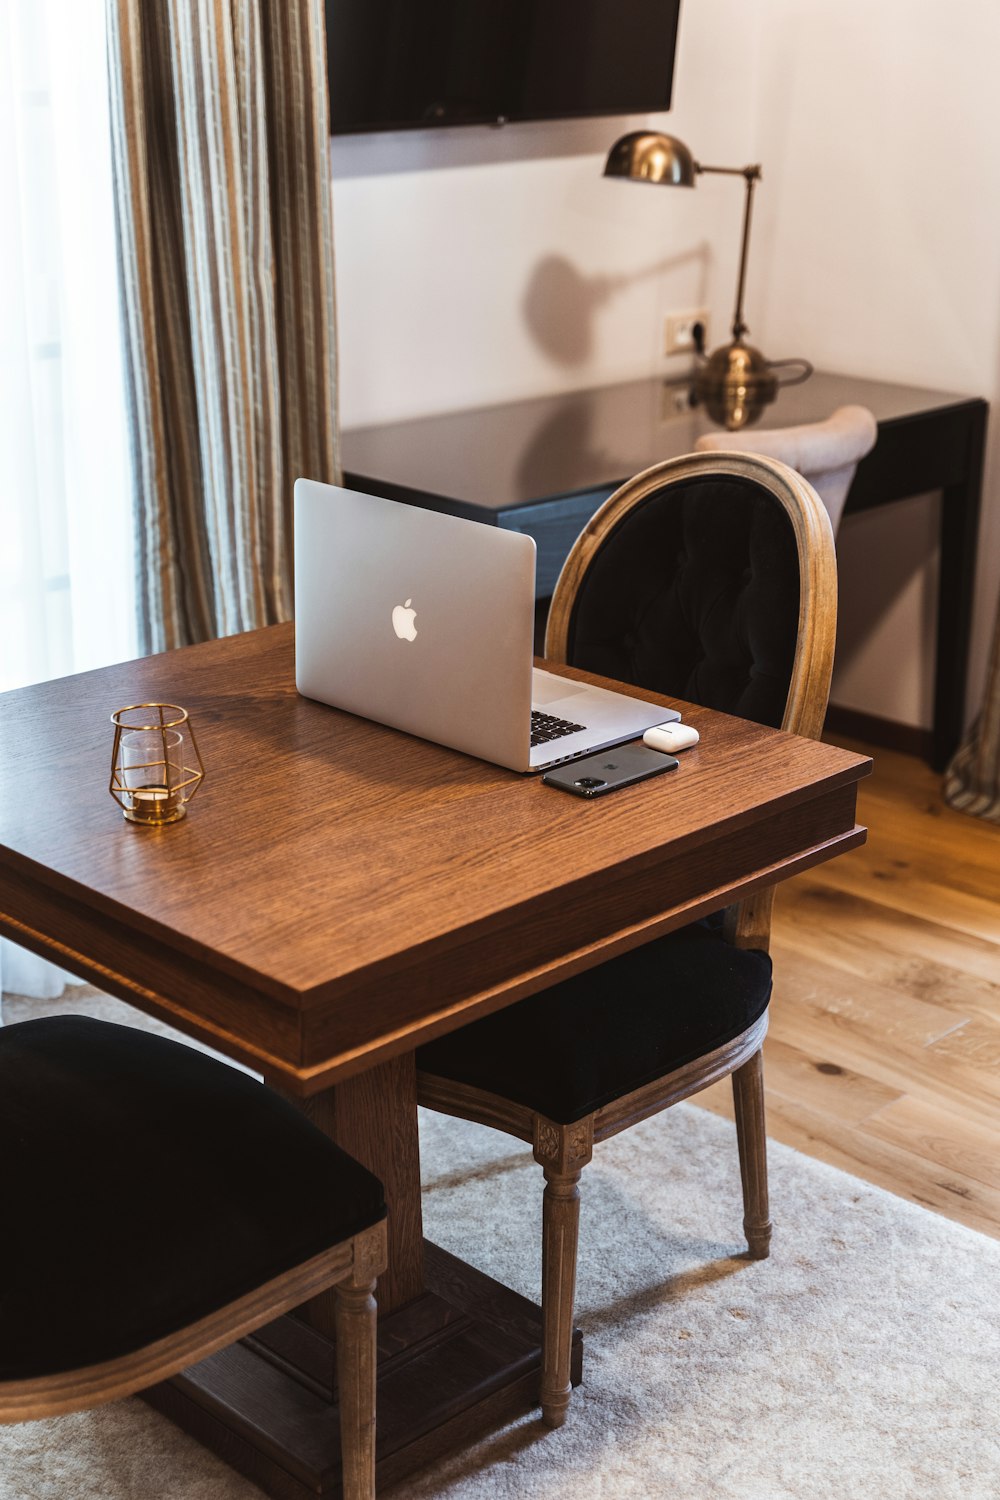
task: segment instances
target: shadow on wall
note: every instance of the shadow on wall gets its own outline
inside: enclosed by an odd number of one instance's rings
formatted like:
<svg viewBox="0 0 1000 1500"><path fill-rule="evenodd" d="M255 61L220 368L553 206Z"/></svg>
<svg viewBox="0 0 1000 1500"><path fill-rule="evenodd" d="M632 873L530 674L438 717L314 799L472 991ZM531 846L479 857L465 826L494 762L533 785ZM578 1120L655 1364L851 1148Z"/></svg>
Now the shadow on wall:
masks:
<svg viewBox="0 0 1000 1500"><path fill-rule="evenodd" d="M661 276L694 262L699 268L699 290L693 295L696 302L703 303L706 297L707 275L710 252L706 241L689 250L628 274L587 276L563 256L547 255L538 262L527 284L522 304L525 323L537 346L553 360L566 367L581 365L594 353L595 316L598 310L619 292L645 280Z"/></svg>

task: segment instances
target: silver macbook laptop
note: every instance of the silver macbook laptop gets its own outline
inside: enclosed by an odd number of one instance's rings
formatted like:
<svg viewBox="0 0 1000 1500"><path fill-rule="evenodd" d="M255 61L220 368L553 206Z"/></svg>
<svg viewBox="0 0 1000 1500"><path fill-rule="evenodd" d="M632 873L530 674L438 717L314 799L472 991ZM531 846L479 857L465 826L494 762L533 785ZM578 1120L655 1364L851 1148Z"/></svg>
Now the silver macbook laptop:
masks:
<svg viewBox="0 0 1000 1500"><path fill-rule="evenodd" d="M533 667L535 542L523 534L300 478L294 488L296 686L302 695L518 771L536 771L635 737L652 725L678 718L678 713L627 695L583 685Z"/></svg>

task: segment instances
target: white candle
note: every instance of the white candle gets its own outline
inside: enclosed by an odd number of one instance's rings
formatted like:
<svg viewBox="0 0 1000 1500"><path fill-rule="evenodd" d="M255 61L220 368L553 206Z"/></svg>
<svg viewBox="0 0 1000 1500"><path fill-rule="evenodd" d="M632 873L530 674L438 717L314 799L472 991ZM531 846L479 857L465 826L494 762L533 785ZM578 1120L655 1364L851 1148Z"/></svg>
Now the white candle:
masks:
<svg viewBox="0 0 1000 1500"><path fill-rule="evenodd" d="M133 821L153 823L163 823L175 821L184 815L183 802L177 793L161 783L131 789L131 807L126 812L126 817Z"/></svg>
<svg viewBox="0 0 1000 1500"><path fill-rule="evenodd" d="M167 802L171 794L166 786L148 786L135 789L132 794L134 804L148 807Z"/></svg>

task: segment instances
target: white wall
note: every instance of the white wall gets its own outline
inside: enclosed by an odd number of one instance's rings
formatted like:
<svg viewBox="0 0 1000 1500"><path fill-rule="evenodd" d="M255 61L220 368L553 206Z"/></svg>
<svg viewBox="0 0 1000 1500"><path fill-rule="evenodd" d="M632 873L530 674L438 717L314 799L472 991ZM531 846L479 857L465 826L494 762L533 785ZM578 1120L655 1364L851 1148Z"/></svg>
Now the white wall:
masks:
<svg viewBox="0 0 1000 1500"><path fill-rule="evenodd" d="M805 353L820 367L996 398L1000 379L1000 111L994 105L993 75L1000 56L1000 4L989 0L684 0L672 112L649 119L686 139L703 161L763 161L746 306L753 340L773 356ZM604 154L619 133L644 121L608 120L339 138L332 147L340 325L342 422L352 426L610 382L670 369L658 350L665 311L705 303L712 308L712 342L726 337L735 273L741 196L726 179L704 179L693 193L649 193L601 178ZM930 651L935 583L933 545L935 499L846 521L841 538L843 619L836 700L912 724L930 723ZM988 472L970 701L979 701L1000 574L1000 506L994 493L1000 450L994 438ZM886 555L894 565L872 585L870 558Z"/></svg>
<svg viewBox="0 0 1000 1500"><path fill-rule="evenodd" d="M758 147L767 176L755 229L761 269L756 308L764 345L773 354L804 349L823 368L1000 399L1000 112L996 105L996 73L1000 58L1000 3L983 0L758 0L760 29ZM936 499L847 519L839 541L843 618L834 691L835 701L915 725L931 723L931 649L936 589ZM1000 423L994 421L985 483L970 681L970 710L980 702L1000 582Z"/></svg>
<svg viewBox="0 0 1000 1500"><path fill-rule="evenodd" d="M692 141L703 159L744 162L754 113L758 19L742 0L688 0L681 27L672 112L668 115L334 138L332 148L341 358L341 421L352 426L634 378L667 366L658 353L664 312L709 301L720 335L730 316L742 202L738 184L709 179L694 192L645 191L601 177L606 152L618 135L649 121Z"/></svg>

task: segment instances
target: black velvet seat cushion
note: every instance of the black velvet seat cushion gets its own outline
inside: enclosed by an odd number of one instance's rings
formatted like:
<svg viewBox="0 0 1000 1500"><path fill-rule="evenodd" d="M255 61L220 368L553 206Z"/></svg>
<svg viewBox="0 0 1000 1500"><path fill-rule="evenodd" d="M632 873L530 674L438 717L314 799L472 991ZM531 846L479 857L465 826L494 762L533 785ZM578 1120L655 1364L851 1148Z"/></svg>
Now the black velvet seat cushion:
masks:
<svg viewBox="0 0 1000 1500"><path fill-rule="evenodd" d="M0 1235L0 1379L22 1379L79 1368L129 1353L216 1310L385 1216L382 1183L314 1128L298 1110L262 1084L199 1051L144 1031L81 1017L57 1017L0 1027L0 1153L2 1157L2 1231Z"/></svg>
<svg viewBox="0 0 1000 1500"><path fill-rule="evenodd" d="M711 925L698 923L657 940L426 1045L417 1051L418 1069L492 1092L528 1107L560 1123L569 1123L725 1044L748 1028L766 1009L771 993L771 964L767 953L732 948Z"/></svg>
<svg viewBox="0 0 1000 1500"><path fill-rule="evenodd" d="M782 722L798 634L799 565L792 523L780 502L766 488L740 476L717 476L670 483L634 508L608 535L579 586L569 626L568 660L576 666L654 691L776 727Z"/></svg>

